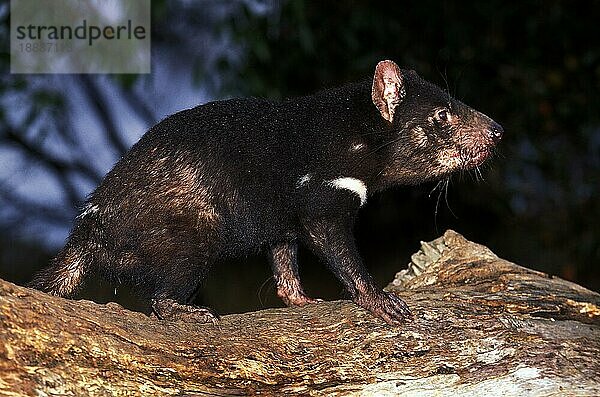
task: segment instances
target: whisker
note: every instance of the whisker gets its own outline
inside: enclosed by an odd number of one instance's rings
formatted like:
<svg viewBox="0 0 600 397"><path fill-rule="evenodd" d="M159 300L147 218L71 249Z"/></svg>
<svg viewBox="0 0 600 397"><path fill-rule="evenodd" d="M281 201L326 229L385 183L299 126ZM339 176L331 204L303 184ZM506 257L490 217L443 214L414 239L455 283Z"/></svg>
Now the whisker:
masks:
<svg viewBox="0 0 600 397"><path fill-rule="evenodd" d="M439 206L441 199L442 195L446 190L446 204L447 202L447 192L450 176L446 178L439 181L438 182L431 191L428 196L430 198L434 191L440 187L441 187L438 192L434 213L434 227L437 233L439 233L437 221L439 210Z"/></svg>
<svg viewBox="0 0 600 397"><path fill-rule="evenodd" d="M477 182L481 181L480 180L479 175L476 168L469 170L469 174L473 176L473 179Z"/></svg>
<svg viewBox="0 0 600 397"><path fill-rule="evenodd" d="M440 189L438 195L434 212L434 225L436 232L436 234L439 234L439 230L437 222L437 218L438 214L439 206L440 201L443 190L444 189ZM443 181L442 179L436 186L436 187L442 183Z"/></svg>
<svg viewBox="0 0 600 397"><path fill-rule="evenodd" d="M428 196L430 199L431 197L431 196L436 189L443 183L443 180L440 180L434 187L430 192Z"/></svg>
<svg viewBox="0 0 600 397"><path fill-rule="evenodd" d="M374 149L364 154L362 158L363 160L374 154L380 150L388 146L398 142L404 139L408 139L409 138L402 134L395 138L378 146Z"/></svg>
<svg viewBox="0 0 600 397"><path fill-rule="evenodd" d="M451 177L449 177L446 179L445 186L445 201L447 206L451 213L455 218L456 219L458 219L458 217L454 212L450 206L448 200L448 195L449 185Z"/></svg>
<svg viewBox="0 0 600 397"><path fill-rule="evenodd" d="M374 131L370 132L359 132L359 135L363 136L368 135L388 134L391 133L388 131Z"/></svg>
<svg viewBox="0 0 600 397"><path fill-rule="evenodd" d="M477 166L476 169L480 177L480 180L483 182L485 182L485 179L481 170L479 166Z"/></svg>
<svg viewBox="0 0 600 397"><path fill-rule="evenodd" d="M448 104L448 107L451 111L451 93L449 87L447 72L447 65L444 65L444 70L442 74L442 72L439 67L440 66L436 66L438 72L443 79L446 87L446 91Z"/></svg>
<svg viewBox="0 0 600 397"><path fill-rule="evenodd" d="M265 303L263 300L263 293L265 288L268 284L267 292L268 290L269 292L274 284L274 277L272 276L266 279L261 285L258 291L257 290L257 295L259 302L260 305L264 307Z"/></svg>

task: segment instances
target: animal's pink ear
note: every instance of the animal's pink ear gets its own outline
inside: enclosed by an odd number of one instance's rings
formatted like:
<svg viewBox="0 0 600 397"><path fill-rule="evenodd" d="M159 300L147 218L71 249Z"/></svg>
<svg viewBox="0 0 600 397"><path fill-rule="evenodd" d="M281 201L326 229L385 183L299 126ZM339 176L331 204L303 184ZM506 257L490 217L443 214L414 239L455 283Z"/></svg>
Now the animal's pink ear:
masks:
<svg viewBox="0 0 600 397"><path fill-rule="evenodd" d="M372 101L378 109L382 117L391 123L393 121L395 110L405 95L405 90L401 71L397 64L389 60L384 60L377 64L374 75L372 89Z"/></svg>

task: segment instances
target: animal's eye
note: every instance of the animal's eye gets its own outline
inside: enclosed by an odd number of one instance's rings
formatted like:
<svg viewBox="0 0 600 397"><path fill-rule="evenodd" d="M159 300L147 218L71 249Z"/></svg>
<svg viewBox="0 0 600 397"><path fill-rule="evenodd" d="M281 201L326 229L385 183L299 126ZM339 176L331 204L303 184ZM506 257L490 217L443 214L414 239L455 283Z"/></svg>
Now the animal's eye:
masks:
<svg viewBox="0 0 600 397"><path fill-rule="evenodd" d="M448 121L448 111L444 109L440 110L436 113L436 118L441 121L445 121L444 122Z"/></svg>

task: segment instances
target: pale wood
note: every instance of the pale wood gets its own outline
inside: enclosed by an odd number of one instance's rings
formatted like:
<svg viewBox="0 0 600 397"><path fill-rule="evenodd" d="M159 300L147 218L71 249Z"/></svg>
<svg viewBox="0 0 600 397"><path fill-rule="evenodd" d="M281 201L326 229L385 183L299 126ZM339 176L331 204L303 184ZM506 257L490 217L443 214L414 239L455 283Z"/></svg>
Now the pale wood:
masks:
<svg viewBox="0 0 600 397"><path fill-rule="evenodd" d="M224 316L218 326L169 323L126 310L115 304L101 305L92 302L61 299L0 280L0 396L64 395L68 396L157 395L261 395L494 396L596 396L600 394L600 295L577 285L500 259L485 247L470 242L450 230L432 243L424 243L407 270L400 272L387 289L398 293L412 308L416 320L399 327L391 327L349 302L322 302L305 308L261 310L257 312Z"/></svg>

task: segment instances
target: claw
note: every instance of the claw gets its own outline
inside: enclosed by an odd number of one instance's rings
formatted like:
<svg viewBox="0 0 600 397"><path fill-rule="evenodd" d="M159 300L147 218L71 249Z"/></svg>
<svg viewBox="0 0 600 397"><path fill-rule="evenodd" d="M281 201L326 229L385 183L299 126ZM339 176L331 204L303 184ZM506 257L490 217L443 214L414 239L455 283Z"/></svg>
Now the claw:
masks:
<svg viewBox="0 0 600 397"><path fill-rule="evenodd" d="M412 320L413 316L405 302L394 294L389 292L382 291L376 294L364 296L360 296L355 300L360 306L368 310L376 316L382 319L392 325L398 325Z"/></svg>
<svg viewBox="0 0 600 397"><path fill-rule="evenodd" d="M218 316L209 309L204 307L189 305L183 305L171 299L152 299L152 308L157 317L162 320L191 322L204 324L207 323L218 324Z"/></svg>

